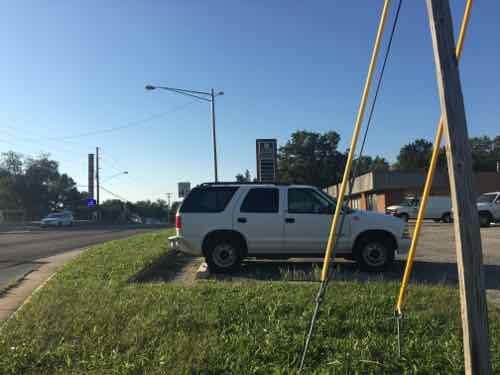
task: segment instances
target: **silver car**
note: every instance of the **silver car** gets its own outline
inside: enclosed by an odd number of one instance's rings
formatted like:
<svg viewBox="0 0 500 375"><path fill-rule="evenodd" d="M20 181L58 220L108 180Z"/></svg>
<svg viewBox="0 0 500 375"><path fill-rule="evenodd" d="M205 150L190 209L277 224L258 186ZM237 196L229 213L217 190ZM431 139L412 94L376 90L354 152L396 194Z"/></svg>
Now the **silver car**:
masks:
<svg viewBox="0 0 500 375"><path fill-rule="evenodd" d="M57 227L66 226L72 226L74 222L74 219L72 213L68 212L56 212L50 214L46 217L41 220L41 225L42 227L53 226L59 226Z"/></svg>

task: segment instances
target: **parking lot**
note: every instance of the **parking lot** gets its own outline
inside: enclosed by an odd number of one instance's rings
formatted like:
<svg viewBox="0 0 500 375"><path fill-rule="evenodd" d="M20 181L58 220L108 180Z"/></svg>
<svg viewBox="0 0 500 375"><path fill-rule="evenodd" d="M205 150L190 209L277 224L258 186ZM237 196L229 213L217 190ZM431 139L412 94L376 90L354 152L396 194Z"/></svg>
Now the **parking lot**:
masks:
<svg viewBox="0 0 500 375"><path fill-rule="evenodd" d="M453 285L458 283L453 225L428 221L424 224L418 248L412 275L412 282L429 283L443 283ZM228 275L210 275L209 278L225 281L240 281L249 280L270 281L274 280L301 281L318 281L323 259L258 260L248 259L242 265L241 270L236 273ZM197 268L203 263L203 258L194 258L181 254L170 254L149 272L140 276L137 281L191 282L195 280ZM482 228L481 233L484 259L485 283L491 297L500 302L500 224L489 228ZM360 272L355 263L341 259L335 260L335 278L340 279L365 281L376 280L400 281L404 269L406 257L398 256L393 266L385 272L378 274Z"/></svg>

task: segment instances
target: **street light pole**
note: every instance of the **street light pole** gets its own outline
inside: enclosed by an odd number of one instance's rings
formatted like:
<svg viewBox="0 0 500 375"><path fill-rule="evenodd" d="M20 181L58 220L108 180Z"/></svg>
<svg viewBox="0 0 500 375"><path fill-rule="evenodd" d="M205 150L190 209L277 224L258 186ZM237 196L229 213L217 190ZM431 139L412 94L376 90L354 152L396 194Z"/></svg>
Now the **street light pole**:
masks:
<svg viewBox="0 0 500 375"><path fill-rule="evenodd" d="M161 89L173 92L179 94L196 98L197 99L210 102L211 104L212 130L213 151L214 157L214 178L215 182L218 182L218 163L217 154L216 131L216 125L215 102L215 97L221 95L225 95L222 91L215 93L213 87L210 92L196 91L163 86L146 85L144 89L149 90Z"/></svg>
<svg viewBox="0 0 500 375"><path fill-rule="evenodd" d="M216 125L215 104L215 99L214 90L212 87L211 92L211 102L212 124L212 134L213 142L214 164L214 174L215 182L218 182L218 168L217 153L216 132Z"/></svg>

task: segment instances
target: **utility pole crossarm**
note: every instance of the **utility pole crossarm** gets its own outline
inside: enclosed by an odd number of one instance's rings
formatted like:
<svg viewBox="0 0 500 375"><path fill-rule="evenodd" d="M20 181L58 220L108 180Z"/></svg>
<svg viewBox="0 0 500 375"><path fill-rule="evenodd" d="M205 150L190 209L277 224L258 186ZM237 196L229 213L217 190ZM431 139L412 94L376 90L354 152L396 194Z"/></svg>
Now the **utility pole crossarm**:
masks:
<svg viewBox="0 0 500 375"><path fill-rule="evenodd" d="M490 346L487 307L484 283L482 249L476 200L472 179L472 161L466 122L465 110L454 43L452 19L448 0L426 0L435 59L437 79L446 143L446 151L454 218L454 225L462 318L465 373L469 375L488 375L492 373L490 358Z"/></svg>

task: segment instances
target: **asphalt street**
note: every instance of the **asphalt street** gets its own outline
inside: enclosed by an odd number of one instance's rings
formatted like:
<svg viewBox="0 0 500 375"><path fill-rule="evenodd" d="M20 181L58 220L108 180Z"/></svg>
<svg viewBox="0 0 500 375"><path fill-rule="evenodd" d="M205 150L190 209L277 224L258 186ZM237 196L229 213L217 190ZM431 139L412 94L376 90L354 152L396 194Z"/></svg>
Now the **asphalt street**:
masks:
<svg viewBox="0 0 500 375"><path fill-rule="evenodd" d="M69 228L49 228L43 229L33 226L0 228L0 286L29 272L38 268L42 263L40 259L72 250L81 248L107 241L127 237L133 235L161 229L159 226L115 226L77 226Z"/></svg>

